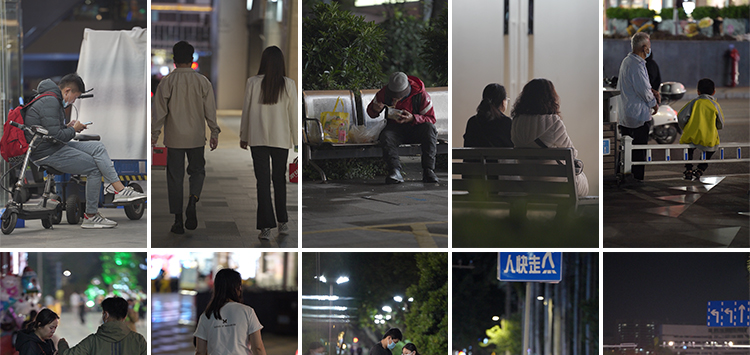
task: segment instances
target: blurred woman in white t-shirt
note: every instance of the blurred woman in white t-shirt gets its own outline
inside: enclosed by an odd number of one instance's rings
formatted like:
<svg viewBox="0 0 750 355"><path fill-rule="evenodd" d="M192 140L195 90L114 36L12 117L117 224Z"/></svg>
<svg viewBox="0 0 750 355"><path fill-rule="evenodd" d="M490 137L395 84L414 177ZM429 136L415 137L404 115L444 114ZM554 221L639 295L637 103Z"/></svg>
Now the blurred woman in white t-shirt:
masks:
<svg viewBox="0 0 750 355"><path fill-rule="evenodd" d="M242 280L239 273L231 269L223 269L216 273L213 293L209 304L204 313L200 316L197 328L194 334L196 338L196 355L266 355L260 331L263 327L260 323L253 309L242 303Z"/></svg>

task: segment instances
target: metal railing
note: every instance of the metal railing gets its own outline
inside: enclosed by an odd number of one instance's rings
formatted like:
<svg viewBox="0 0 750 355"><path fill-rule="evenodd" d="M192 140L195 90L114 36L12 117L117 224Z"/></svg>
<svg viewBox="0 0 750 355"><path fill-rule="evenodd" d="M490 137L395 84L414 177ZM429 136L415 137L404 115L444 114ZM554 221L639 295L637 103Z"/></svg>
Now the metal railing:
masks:
<svg viewBox="0 0 750 355"><path fill-rule="evenodd" d="M750 143L741 143L737 142L725 143L721 143L718 147L715 155L718 159L707 160L705 152L701 152L701 156L700 160L692 160L688 153L688 149L692 148L690 144L652 145L637 145L633 144L633 138L629 136L622 136L623 148L623 169L624 173L631 173L633 165L652 165L698 163L721 163L750 162L750 153L748 158L742 158L742 148L750 149ZM632 153L635 150L646 150L646 161L632 161ZM672 160L671 149L681 149L682 160ZM665 155L664 160L653 161L653 151L664 151ZM725 152L733 150L737 152L735 157L726 158Z"/></svg>

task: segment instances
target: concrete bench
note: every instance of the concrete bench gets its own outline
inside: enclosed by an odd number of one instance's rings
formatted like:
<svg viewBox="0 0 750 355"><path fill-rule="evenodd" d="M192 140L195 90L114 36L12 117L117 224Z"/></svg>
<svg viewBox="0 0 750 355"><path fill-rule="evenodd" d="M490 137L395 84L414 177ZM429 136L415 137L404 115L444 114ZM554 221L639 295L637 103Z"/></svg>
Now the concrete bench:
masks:
<svg viewBox="0 0 750 355"><path fill-rule="evenodd" d="M558 218L567 215L582 205L598 205L598 196L577 197L574 176L573 151L569 148L536 149L532 148L453 148L453 181L452 188L454 208L510 209L511 218L524 218L529 204L541 207L556 206Z"/></svg>
<svg viewBox="0 0 750 355"><path fill-rule="evenodd" d="M303 107L304 117L303 130L303 164L310 164L318 171L324 183L328 182L325 173L315 162L316 160L335 159L382 157L382 150L376 142L370 143L340 143L320 142L320 117L322 112L332 111L337 99L341 98L337 111L341 111L349 113L350 124L368 127L385 118L383 112L378 118L370 118L366 112L366 108L378 90L362 90L357 98L352 91L345 90L339 91L303 91ZM426 88L432 100L437 122L438 137L437 154L447 155L448 151L449 99L447 86L436 88ZM399 156L421 155L421 147L417 144L407 144L399 146Z"/></svg>

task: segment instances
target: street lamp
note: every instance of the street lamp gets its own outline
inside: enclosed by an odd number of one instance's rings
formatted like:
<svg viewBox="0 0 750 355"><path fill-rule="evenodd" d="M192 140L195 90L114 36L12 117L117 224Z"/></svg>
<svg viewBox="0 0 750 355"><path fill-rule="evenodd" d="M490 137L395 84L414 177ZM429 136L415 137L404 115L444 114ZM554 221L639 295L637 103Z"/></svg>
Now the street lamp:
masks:
<svg viewBox="0 0 750 355"><path fill-rule="evenodd" d="M395 296L393 297L394 301L399 302L399 303L403 301L403 298L400 296Z"/></svg>
<svg viewBox="0 0 750 355"><path fill-rule="evenodd" d="M500 320L500 317L498 316L494 316L493 315L492 320L496 322Z"/></svg>
<svg viewBox="0 0 750 355"><path fill-rule="evenodd" d="M332 307L333 295L333 283L328 283L326 278L323 274L317 279L323 283L327 283L329 286L329 321L328 332L329 330L328 338L328 342L329 346L331 345L332 333L332 311L333 305ZM336 284L342 284L348 282L349 278L345 276L341 276L336 279ZM338 348L337 351L338 354Z"/></svg>
<svg viewBox="0 0 750 355"><path fill-rule="evenodd" d="M382 309L385 312L392 312L392 308L389 306L383 306Z"/></svg>

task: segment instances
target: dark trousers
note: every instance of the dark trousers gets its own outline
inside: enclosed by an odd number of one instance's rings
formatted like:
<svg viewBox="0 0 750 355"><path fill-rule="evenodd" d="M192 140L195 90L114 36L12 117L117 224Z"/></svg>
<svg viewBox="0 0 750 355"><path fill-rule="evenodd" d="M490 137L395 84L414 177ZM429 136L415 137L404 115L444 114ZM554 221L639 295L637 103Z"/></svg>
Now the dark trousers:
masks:
<svg viewBox="0 0 750 355"><path fill-rule="evenodd" d="M688 156L691 160L695 160L694 157L695 148L689 148L688 151ZM707 169L708 165L707 163L699 163L698 165L697 163L697 168L702 171L704 171ZM706 152L706 160L709 160L715 152L707 151ZM692 170L693 164L690 163L686 163L685 166L687 170ZM700 155L700 150L699 153Z"/></svg>
<svg viewBox="0 0 750 355"><path fill-rule="evenodd" d="M652 122L653 121L649 121L637 128L630 128L619 125L618 127L622 135L627 135L633 138L633 144L648 144L649 132ZM632 173L634 178L640 180L644 180L645 170L645 165L634 165L632 168ZM632 161L646 161L646 150L634 150L632 153Z"/></svg>
<svg viewBox="0 0 750 355"><path fill-rule="evenodd" d="M386 127L380 132L379 141L383 151L383 157L389 169L400 169L401 167L398 152L399 145L403 144L420 143L422 151L421 161L423 169L434 169L435 165L435 158L437 150L436 146L437 142L437 130L433 124L429 122L413 125L408 123L404 124L399 124L389 119Z"/></svg>
<svg viewBox="0 0 750 355"><path fill-rule="evenodd" d="M189 177L189 191L190 195L200 196L205 178L205 168L204 147L187 149L167 148L167 184L170 214L179 214L183 213L183 186L185 170L185 157L187 156L188 165L187 170Z"/></svg>
<svg viewBox="0 0 750 355"><path fill-rule="evenodd" d="M288 154L288 149L263 146L251 146L251 151L255 175L257 183L257 197L258 201L257 222L257 229L272 228L277 227L276 220L280 223L288 222L288 216L286 208L286 166ZM273 184L274 192L274 202L272 205L270 186L272 180ZM276 217L274 215L274 203L275 204Z"/></svg>

